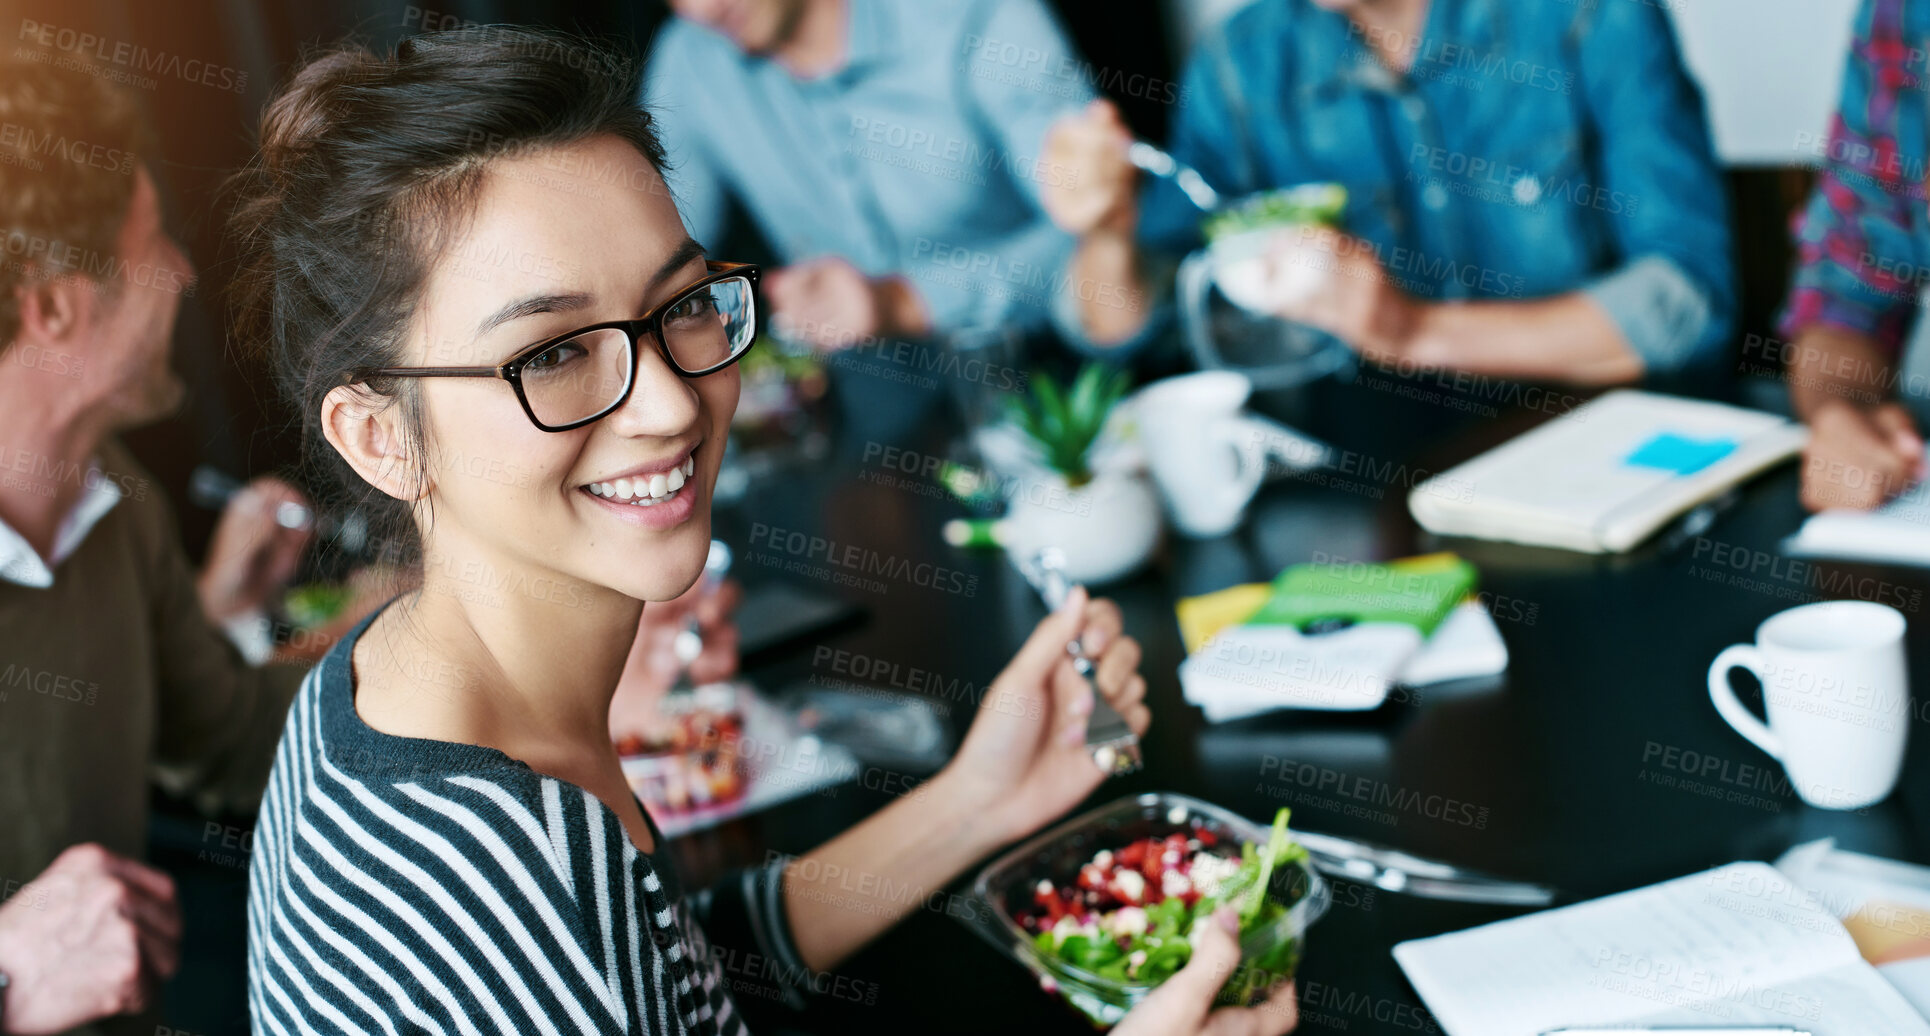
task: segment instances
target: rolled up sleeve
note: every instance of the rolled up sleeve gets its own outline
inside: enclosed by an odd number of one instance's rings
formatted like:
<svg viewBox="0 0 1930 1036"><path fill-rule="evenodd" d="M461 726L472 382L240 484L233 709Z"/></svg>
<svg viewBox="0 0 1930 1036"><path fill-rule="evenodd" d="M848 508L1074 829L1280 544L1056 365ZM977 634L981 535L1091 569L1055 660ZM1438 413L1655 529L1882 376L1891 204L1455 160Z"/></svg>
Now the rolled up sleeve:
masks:
<svg viewBox="0 0 1930 1036"><path fill-rule="evenodd" d="M1682 65L1672 29L1663 8L1637 0L1604 0L1580 33L1582 89L1602 145L1601 187L1636 201L1613 217L1610 226L1623 264L1586 290L1614 319L1651 374L1671 372L1715 358L1734 330L1737 295L1727 192L1712 145L1701 93Z"/></svg>
<svg viewBox="0 0 1930 1036"><path fill-rule="evenodd" d="M1695 360L1704 343L1711 341L1710 330L1715 320L1710 293L1671 259L1653 255L1640 258L1586 286L1583 293L1601 307L1618 327L1624 338L1651 372L1680 370Z"/></svg>

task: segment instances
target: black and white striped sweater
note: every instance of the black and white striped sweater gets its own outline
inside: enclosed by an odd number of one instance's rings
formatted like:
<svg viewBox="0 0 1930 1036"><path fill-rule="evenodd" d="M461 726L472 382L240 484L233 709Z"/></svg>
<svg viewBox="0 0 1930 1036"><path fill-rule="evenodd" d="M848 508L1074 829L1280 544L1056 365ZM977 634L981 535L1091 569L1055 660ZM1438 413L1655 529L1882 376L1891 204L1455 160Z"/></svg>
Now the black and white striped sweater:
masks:
<svg viewBox="0 0 1930 1036"><path fill-rule="evenodd" d="M487 747L389 736L364 725L354 710L350 658L365 622L333 649L306 679L290 711L255 834L248 904L250 1010L256 1033L490 1034L740 1033L745 1026L727 985L778 996L795 1006L806 983L781 907L777 867L746 871L684 903L672 868L635 848L617 817L594 796ZM766 961L754 984L720 966L725 959Z"/></svg>

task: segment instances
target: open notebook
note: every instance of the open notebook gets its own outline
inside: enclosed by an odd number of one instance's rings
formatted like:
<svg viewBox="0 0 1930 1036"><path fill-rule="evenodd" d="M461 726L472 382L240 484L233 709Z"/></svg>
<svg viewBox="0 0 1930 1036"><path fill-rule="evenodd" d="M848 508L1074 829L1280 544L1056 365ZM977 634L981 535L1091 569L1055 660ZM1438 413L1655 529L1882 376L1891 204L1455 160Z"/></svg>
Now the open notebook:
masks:
<svg viewBox="0 0 1930 1036"><path fill-rule="evenodd" d="M1589 1026L1791 1026L1821 1036L1930 1036L1930 1025L1859 955L1857 946L1835 916L1781 872L1763 863L1738 863L1641 889L1452 934L1400 943L1393 954L1448 1036L1534 1036L1552 1028Z"/></svg>
<svg viewBox="0 0 1930 1036"><path fill-rule="evenodd" d="M1784 552L1789 555L1898 563L1930 567L1930 482L1920 482L1874 511L1828 510L1812 516L1783 545Z"/></svg>
<svg viewBox="0 0 1930 1036"><path fill-rule="evenodd" d="M1607 394L1417 486L1409 495L1409 508L1418 523L1433 533L1524 543L1595 553L1626 551L1678 516L1800 450L1807 436L1803 426L1776 415L1722 404L1621 389Z"/></svg>

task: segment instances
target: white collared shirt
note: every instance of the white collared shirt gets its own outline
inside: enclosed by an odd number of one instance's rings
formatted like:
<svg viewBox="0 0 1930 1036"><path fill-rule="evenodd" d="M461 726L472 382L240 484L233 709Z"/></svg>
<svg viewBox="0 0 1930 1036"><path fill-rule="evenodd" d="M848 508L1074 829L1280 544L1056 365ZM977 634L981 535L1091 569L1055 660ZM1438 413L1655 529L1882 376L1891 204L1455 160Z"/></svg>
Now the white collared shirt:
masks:
<svg viewBox="0 0 1930 1036"><path fill-rule="evenodd" d="M57 530L50 564L16 531L0 518L0 581L32 588L50 588L54 581L53 569L76 552L92 528L122 500L124 493L112 479L102 477L98 462L91 462L84 483L85 491Z"/></svg>
<svg viewBox="0 0 1930 1036"><path fill-rule="evenodd" d="M51 565L13 528L0 518L0 580L31 588L50 588L54 581L54 569L79 549L88 533L123 499L125 492L110 478L103 477L97 461L90 465L83 495L62 522L56 533ZM267 663L274 651L271 622L265 612L257 610L222 623L220 629L252 666Z"/></svg>

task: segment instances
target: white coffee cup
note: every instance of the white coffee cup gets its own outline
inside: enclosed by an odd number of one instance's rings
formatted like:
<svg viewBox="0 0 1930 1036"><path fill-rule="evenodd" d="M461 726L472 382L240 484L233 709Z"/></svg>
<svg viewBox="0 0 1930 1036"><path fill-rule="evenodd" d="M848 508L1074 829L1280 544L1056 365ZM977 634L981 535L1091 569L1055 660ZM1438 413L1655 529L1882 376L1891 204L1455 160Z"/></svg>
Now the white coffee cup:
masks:
<svg viewBox="0 0 1930 1036"><path fill-rule="evenodd" d="M1715 658L1708 675L1709 693L1722 719L1783 765L1793 789L1808 804L1827 809L1860 809L1885 799L1898 781L1913 713L1904 653L1905 617L1889 606L1864 601L1833 601L1795 607L1770 617L1758 627L1755 645L1730 645ZM1751 670L1762 684L1767 725L1736 699L1728 674L1737 666Z"/></svg>
<svg viewBox="0 0 1930 1036"><path fill-rule="evenodd" d="M1217 537L1236 527L1265 477L1268 456L1278 455L1292 467L1315 466L1325 458L1325 446L1298 437L1280 425L1242 412L1253 386L1243 374L1225 370L1199 372L1161 380L1140 391L1132 401L1146 460L1177 530L1191 537Z"/></svg>

